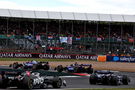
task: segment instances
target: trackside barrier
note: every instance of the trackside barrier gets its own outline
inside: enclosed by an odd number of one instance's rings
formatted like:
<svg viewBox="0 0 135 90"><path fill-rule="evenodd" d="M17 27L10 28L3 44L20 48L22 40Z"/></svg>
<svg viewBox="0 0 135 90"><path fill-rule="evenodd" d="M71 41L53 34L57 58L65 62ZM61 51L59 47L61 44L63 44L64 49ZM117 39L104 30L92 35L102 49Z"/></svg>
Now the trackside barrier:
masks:
<svg viewBox="0 0 135 90"><path fill-rule="evenodd" d="M75 55L61 54L53 54L39 53L9 53L11 52L7 53L1 52L0 54L0 58L37 58L52 59L78 59L87 60L91 60L96 61L97 59L97 55L79 55L73 54Z"/></svg>
<svg viewBox="0 0 135 90"><path fill-rule="evenodd" d="M118 62L130 62L133 63L131 62L135 63L135 57L127 56L107 56L107 61Z"/></svg>

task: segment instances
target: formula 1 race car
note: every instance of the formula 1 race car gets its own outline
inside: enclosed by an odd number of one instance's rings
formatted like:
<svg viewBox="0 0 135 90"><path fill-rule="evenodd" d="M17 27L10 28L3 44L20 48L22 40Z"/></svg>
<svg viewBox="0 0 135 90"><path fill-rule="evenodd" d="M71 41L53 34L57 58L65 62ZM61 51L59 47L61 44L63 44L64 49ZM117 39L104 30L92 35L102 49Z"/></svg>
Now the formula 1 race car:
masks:
<svg viewBox="0 0 135 90"><path fill-rule="evenodd" d="M59 77L57 76L40 76L42 75L38 72L24 71L26 72L13 72L1 71L0 78L0 88L5 89L8 87L16 87L20 89L30 89L37 88L41 89L46 88L49 86L47 85L52 85L53 88L61 88L62 85L66 86L66 82Z"/></svg>
<svg viewBox="0 0 135 90"><path fill-rule="evenodd" d="M14 69L19 69L17 68L24 69L30 69L35 70L40 69L49 70L50 68L50 66L48 62L42 62L34 61L35 60L23 63L20 63L16 62L12 64L9 65L9 67L12 67Z"/></svg>
<svg viewBox="0 0 135 90"><path fill-rule="evenodd" d="M128 85L130 81L130 78L126 75L120 75L114 74L114 72L107 70L98 70L100 71L96 71L92 74L91 75L89 79L89 83L92 84L96 84L111 85L119 85L123 84L124 85Z"/></svg>
<svg viewBox="0 0 135 90"><path fill-rule="evenodd" d="M93 69L91 64L80 64L74 63L76 64L72 64L68 66L64 67L62 65L58 65L55 69L56 70L59 72L66 71L66 72L75 73L91 73L89 74L93 73Z"/></svg>

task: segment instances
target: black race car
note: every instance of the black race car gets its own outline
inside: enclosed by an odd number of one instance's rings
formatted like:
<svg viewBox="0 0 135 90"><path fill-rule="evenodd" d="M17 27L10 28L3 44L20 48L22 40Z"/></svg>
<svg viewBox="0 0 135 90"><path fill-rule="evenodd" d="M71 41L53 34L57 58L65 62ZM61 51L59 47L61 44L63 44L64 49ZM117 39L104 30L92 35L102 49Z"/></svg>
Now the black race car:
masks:
<svg viewBox="0 0 135 90"><path fill-rule="evenodd" d="M111 71L107 70L98 70L100 71L95 71L94 73L90 75L89 82L91 84L96 84L111 85L119 85L123 84L124 85L128 85L130 81L130 78L126 75L118 75Z"/></svg>
<svg viewBox="0 0 135 90"><path fill-rule="evenodd" d="M91 73L89 74L93 73L93 69L91 64L80 64L74 63L76 64L72 64L68 66L64 67L62 65L58 65L55 69L56 70L59 72L66 71L66 72L77 73Z"/></svg>
<svg viewBox="0 0 135 90"><path fill-rule="evenodd" d="M38 89L46 88L49 86L47 85L52 85L53 88L61 88L62 85L66 86L66 82L63 80L58 76L47 76L43 75L43 76L38 72L24 71L25 72L11 71L13 72L9 71L1 71L0 78L0 88L2 89L6 89L8 87L16 87L20 89L25 89L40 88Z"/></svg>
<svg viewBox="0 0 135 90"><path fill-rule="evenodd" d="M23 63L14 62L14 63L9 65L9 67L12 67L14 69L30 69L35 70L40 69L49 70L50 68L49 62L40 62L36 61L32 60L34 61L30 61Z"/></svg>

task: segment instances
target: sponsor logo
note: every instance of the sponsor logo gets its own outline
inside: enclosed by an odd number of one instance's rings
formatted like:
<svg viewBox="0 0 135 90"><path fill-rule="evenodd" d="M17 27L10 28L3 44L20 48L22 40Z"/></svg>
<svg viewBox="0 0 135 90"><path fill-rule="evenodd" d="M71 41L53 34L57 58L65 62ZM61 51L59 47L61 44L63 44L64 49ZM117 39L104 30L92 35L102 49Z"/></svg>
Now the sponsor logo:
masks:
<svg viewBox="0 0 135 90"><path fill-rule="evenodd" d="M14 57L14 54L12 53L0 53L0 57Z"/></svg>
<svg viewBox="0 0 135 90"><path fill-rule="evenodd" d="M69 55L54 55L54 58L58 59L56 58L63 59L71 59L71 56Z"/></svg>
<svg viewBox="0 0 135 90"><path fill-rule="evenodd" d="M135 62L135 57L120 57L120 61L123 62Z"/></svg>
<svg viewBox="0 0 135 90"><path fill-rule="evenodd" d="M121 56L123 57L114 56L113 58L113 62L114 61L127 62L135 62L135 57L131 57Z"/></svg>
<svg viewBox="0 0 135 90"><path fill-rule="evenodd" d="M0 53L0 57L16 57L20 58L18 57L23 58L28 58L32 57L32 54L28 54L18 53Z"/></svg>
<svg viewBox="0 0 135 90"><path fill-rule="evenodd" d="M95 54L94 56L88 55L72 55L58 54L50 54L36 53L0 53L0 57L3 58L10 58L8 57L13 58L39 58L54 59L74 59L89 60L97 60L97 56Z"/></svg>
<svg viewBox="0 0 135 90"><path fill-rule="evenodd" d="M53 58L53 54L39 54L39 58L51 58L49 59Z"/></svg>
<svg viewBox="0 0 135 90"><path fill-rule="evenodd" d="M81 55L76 55L76 58L74 59L81 59L90 60L88 59L93 60L97 60L97 56L93 56Z"/></svg>
<svg viewBox="0 0 135 90"><path fill-rule="evenodd" d="M33 56L30 54L24 54L20 53L18 54L14 54L14 57L19 57L24 58L22 57L26 58L29 58Z"/></svg>
<svg viewBox="0 0 135 90"><path fill-rule="evenodd" d="M113 61L119 61L119 57L118 56L114 56L113 59Z"/></svg>

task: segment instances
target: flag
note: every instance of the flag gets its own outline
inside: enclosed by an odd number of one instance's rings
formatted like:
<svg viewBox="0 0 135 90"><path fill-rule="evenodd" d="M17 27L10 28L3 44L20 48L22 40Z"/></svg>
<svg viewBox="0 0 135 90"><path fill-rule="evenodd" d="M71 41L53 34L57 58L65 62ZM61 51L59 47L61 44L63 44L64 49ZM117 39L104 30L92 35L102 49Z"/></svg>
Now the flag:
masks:
<svg viewBox="0 0 135 90"><path fill-rule="evenodd" d="M134 39L133 38L129 38L128 42L129 41L131 43L135 42L134 41Z"/></svg>
<svg viewBox="0 0 135 90"><path fill-rule="evenodd" d="M67 43L70 44L72 44L72 37L68 37L67 39Z"/></svg>
<svg viewBox="0 0 135 90"><path fill-rule="evenodd" d="M40 42L41 38L40 35L36 35L36 40L39 40Z"/></svg>
<svg viewBox="0 0 135 90"><path fill-rule="evenodd" d="M49 34L48 38L49 40L53 39L53 36L50 36Z"/></svg>
<svg viewBox="0 0 135 90"><path fill-rule="evenodd" d="M97 41L101 41L103 40L99 37L97 37Z"/></svg>
<svg viewBox="0 0 135 90"><path fill-rule="evenodd" d="M60 38L60 42L63 43L67 43L67 37L58 37Z"/></svg>
<svg viewBox="0 0 135 90"><path fill-rule="evenodd" d="M81 37L76 37L76 40L81 40Z"/></svg>

